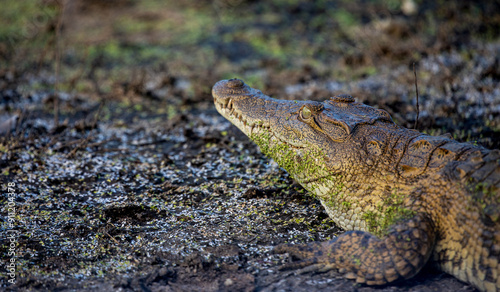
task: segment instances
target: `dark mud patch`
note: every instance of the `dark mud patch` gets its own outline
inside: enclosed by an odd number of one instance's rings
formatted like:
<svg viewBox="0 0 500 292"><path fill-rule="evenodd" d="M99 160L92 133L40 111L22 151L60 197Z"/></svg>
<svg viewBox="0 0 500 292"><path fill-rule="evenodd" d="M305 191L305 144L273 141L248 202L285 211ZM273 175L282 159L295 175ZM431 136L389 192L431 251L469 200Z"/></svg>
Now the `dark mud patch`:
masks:
<svg viewBox="0 0 500 292"><path fill-rule="evenodd" d="M158 217L166 217L166 210L160 211L154 209L135 205L128 205L130 206L117 207L109 208L104 211L104 220L115 221L130 220L134 223L144 223L152 220Z"/></svg>

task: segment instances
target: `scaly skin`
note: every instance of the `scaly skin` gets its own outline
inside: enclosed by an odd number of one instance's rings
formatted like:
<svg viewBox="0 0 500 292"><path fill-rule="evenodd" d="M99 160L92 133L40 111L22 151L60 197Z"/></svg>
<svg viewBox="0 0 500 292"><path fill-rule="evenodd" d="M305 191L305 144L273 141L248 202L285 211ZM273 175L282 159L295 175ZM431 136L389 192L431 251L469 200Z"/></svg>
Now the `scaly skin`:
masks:
<svg viewBox="0 0 500 292"><path fill-rule="evenodd" d="M311 193L317 196L332 219L340 226L348 231L333 240L302 245L282 245L275 248L278 253L287 252L302 260L288 264L286 268L303 268L307 270L321 270L336 269L346 277L370 285L380 285L412 277L431 259L443 270L483 291L500 291L500 151L458 142L447 136L433 137L395 125L387 112L354 102L352 97L345 95L334 97L324 102L275 100L235 79L220 81L214 85L212 92L217 110L259 145L262 152L271 157Z"/></svg>

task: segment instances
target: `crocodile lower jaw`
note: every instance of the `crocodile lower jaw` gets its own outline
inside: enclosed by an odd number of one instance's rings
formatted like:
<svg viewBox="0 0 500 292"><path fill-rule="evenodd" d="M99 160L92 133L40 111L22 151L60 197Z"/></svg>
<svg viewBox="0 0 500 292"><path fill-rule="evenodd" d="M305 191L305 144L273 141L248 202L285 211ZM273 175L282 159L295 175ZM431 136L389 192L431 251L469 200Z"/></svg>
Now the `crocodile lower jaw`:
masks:
<svg viewBox="0 0 500 292"><path fill-rule="evenodd" d="M273 132L269 122L251 122L244 118L240 111L234 108L230 99L226 105L216 100L215 105L219 113L236 126L248 136L252 139L252 135L259 135L262 130L269 134L274 138L282 143L287 143L290 148L298 149L302 149L307 148L307 145L293 145L286 142Z"/></svg>
<svg viewBox="0 0 500 292"><path fill-rule="evenodd" d="M235 108L231 99L225 104L215 100L215 105L218 112L233 123L249 137L257 131L262 129L266 129L270 132L270 124L267 122L259 122L257 123L249 121L243 117L240 111Z"/></svg>

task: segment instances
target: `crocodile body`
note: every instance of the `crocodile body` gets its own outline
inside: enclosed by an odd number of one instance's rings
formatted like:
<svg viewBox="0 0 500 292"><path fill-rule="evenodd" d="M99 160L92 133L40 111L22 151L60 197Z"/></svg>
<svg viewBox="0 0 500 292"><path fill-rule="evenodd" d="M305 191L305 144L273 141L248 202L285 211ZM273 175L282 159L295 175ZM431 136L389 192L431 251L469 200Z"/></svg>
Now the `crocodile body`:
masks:
<svg viewBox="0 0 500 292"><path fill-rule="evenodd" d="M442 270L485 291L500 291L500 151L455 141L449 136L431 136L396 125L387 112L357 102L349 95L335 96L323 102L278 100L269 97L238 79L220 81L214 85L212 92L217 110L253 140L265 154L271 157L308 191L319 199L329 215L338 225L348 231L330 241L296 245L280 245L274 249L279 253L288 252L300 260L288 264L287 268L302 268L310 270L336 269L346 277L370 285L381 285L410 278L420 271L426 262L431 260Z"/></svg>

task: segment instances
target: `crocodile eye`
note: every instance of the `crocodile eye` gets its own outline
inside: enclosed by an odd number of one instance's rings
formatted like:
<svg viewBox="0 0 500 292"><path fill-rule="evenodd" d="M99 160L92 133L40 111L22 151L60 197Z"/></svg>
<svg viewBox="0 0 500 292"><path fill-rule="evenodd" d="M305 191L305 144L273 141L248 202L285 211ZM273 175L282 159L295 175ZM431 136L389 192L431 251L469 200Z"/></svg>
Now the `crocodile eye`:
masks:
<svg viewBox="0 0 500 292"><path fill-rule="evenodd" d="M301 112L301 116L303 119L307 119L311 118L312 114L311 110L306 106L304 107L303 107Z"/></svg>

